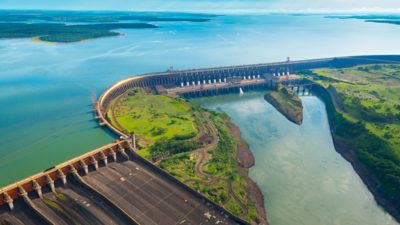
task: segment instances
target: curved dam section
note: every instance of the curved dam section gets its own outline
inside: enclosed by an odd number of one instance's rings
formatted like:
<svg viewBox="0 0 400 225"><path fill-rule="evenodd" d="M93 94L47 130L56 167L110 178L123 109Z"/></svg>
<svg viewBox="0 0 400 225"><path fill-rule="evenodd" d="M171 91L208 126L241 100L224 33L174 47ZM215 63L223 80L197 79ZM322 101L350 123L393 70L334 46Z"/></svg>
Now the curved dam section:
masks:
<svg viewBox="0 0 400 225"><path fill-rule="evenodd" d="M191 92L203 92L208 93L209 89L213 88L217 90L229 87L233 87L237 89L248 86L251 88L256 87L268 87L272 81L271 77L294 74L307 69L326 67L333 67L337 68L354 66L364 64L377 64L400 63L400 55L378 55L374 56L362 56L340 57L322 59L295 61L290 61L271 63L210 68L186 70L169 70L165 72L144 74L127 78L116 83L104 91L95 105L96 112L101 124L105 125L118 135L127 137L130 134L125 134L112 125L107 119L106 113L110 103L112 101L129 89L137 87L150 88L159 93L163 91L168 94L168 90L174 90L174 94L180 95L184 95Z"/></svg>
<svg viewBox="0 0 400 225"><path fill-rule="evenodd" d="M346 67L364 64L375 64L396 63L400 63L400 55L372 55L368 56L360 56L338 57L319 59L292 61L288 60L283 62L254 64L250 65L244 65L184 70L169 70L164 72L144 74L127 78L116 83L104 91L100 97L95 107L100 121L118 135L127 136L111 125L105 117L105 111L112 100L123 93L128 89L136 87L155 87L160 86L173 89L178 87L190 87L208 84L226 83L228 78L238 78L244 80L259 80L260 85L265 85L267 79L267 75L283 75L295 73L303 70L324 67Z"/></svg>

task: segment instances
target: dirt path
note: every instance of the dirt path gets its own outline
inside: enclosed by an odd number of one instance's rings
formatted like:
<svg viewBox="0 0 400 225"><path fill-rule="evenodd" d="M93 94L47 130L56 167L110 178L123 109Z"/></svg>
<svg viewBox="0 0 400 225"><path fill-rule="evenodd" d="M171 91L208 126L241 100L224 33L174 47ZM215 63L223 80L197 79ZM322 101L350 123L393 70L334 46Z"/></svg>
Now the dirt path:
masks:
<svg viewBox="0 0 400 225"><path fill-rule="evenodd" d="M208 181L202 184L210 185L214 183L218 180L224 180L227 184L229 197L234 199L240 206L243 210L241 217L244 218L248 215L248 210L246 204L242 202L242 200L237 196L233 190L232 183L229 179L224 178L214 177L206 173L203 169L204 167L212 157L209 152L216 149L218 144L219 139L218 136L218 132L214 125L211 121L208 113L203 113L204 118L206 121L206 128L209 132L212 137L211 143L207 145L202 148L195 150L196 155L196 159L195 172L198 176L203 178L203 179ZM189 182L200 181L195 179L189 179L184 182Z"/></svg>

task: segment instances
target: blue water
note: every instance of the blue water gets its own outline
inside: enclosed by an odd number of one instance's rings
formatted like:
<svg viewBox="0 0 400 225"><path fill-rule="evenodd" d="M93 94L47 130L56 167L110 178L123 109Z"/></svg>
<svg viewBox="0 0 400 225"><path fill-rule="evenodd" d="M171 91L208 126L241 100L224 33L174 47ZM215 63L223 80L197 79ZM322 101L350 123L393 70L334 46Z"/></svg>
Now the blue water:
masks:
<svg viewBox="0 0 400 225"><path fill-rule="evenodd" d="M0 186L6 185L114 140L115 136L98 127L92 119L90 102L92 92L100 93L111 84L124 77L147 72L162 71L171 66L180 69L226 65L245 64L286 60L289 55L292 60L337 56L367 54L396 54L400 52L400 46L398 40L400 36L400 26L386 24L366 23L360 20L350 20L328 19L321 16L263 15L230 15L215 17L207 23L173 22L156 22L161 28L150 30L119 30L124 36L104 38L71 44L45 44L33 42L29 39L0 40ZM371 207L377 207L371 199ZM264 175L254 174L255 177Z"/></svg>
<svg viewBox="0 0 400 225"><path fill-rule="evenodd" d="M376 204L372 195L352 168L351 164L344 159L335 150L332 139L324 103L315 96L302 97L304 109L304 122L299 126L290 122L271 105L264 100L262 92L255 93L235 94L198 99L194 101L205 107L227 113L240 128L244 139L248 142L255 158L255 166L250 169L250 176L258 184L264 195L264 202L270 224L275 225L369 225L394 225L398 224L392 217Z"/></svg>

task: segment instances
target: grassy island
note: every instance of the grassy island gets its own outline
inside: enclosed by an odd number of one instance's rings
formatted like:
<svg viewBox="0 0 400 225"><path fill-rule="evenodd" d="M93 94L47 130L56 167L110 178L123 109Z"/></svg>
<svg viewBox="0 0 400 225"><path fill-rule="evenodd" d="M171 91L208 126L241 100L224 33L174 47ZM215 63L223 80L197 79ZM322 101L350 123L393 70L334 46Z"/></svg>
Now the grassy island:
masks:
<svg viewBox="0 0 400 225"><path fill-rule="evenodd" d="M23 38L32 38L37 41L56 43L69 43L104 37L118 36L120 33L113 30L120 29L139 29L158 28L158 25L149 24L154 22L158 23L169 22L187 22L196 23L209 21L212 15L189 14L179 13L156 13L122 12L79 12L57 11L6 11L0 11L0 39Z"/></svg>
<svg viewBox="0 0 400 225"><path fill-rule="evenodd" d="M389 211L396 218L400 219L400 91L400 65L365 65L348 68L338 69L317 69L310 71L305 71L304 75L318 84L313 90L319 94L326 104L330 123L336 149L347 159L351 162L356 170L374 195L377 201Z"/></svg>
<svg viewBox="0 0 400 225"><path fill-rule="evenodd" d="M254 224L262 223L266 225L265 212L261 193L256 185L248 176L248 168L254 164L252 157L238 157L251 153L242 139L238 130L231 122L227 115L207 110L191 104L184 99L152 94L151 92L143 89L131 89L112 101L107 110L107 118L114 126L126 133L135 132L138 138L139 154L167 171L178 179L222 206L234 214Z"/></svg>
<svg viewBox="0 0 400 225"><path fill-rule="evenodd" d="M285 87L278 86L276 90L267 90L267 93L263 97L290 121L297 124L301 124L303 120L303 108L301 100L293 91Z"/></svg>
<svg viewBox="0 0 400 225"><path fill-rule="evenodd" d="M0 23L0 38L35 38L41 41L57 43L66 43L77 42L85 40L103 37L107 37L120 35L120 33L110 30L121 29L137 29L156 28L157 26L145 23L109 23L97 24L75 25L67 25L59 23L42 23L38 24L18 23Z"/></svg>

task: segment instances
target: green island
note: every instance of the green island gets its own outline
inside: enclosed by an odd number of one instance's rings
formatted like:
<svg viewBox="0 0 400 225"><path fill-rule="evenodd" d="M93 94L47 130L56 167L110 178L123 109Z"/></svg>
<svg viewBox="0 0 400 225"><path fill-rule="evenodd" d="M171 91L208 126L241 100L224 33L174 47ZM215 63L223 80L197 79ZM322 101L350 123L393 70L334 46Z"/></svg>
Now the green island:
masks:
<svg viewBox="0 0 400 225"><path fill-rule="evenodd" d="M327 18L340 19L360 19L366 21L364 22L381 23L397 25L400 25L400 16L398 15L354 15L352 16L326 16Z"/></svg>
<svg viewBox="0 0 400 225"><path fill-rule="evenodd" d="M248 170L254 163L254 159L246 143L242 140L239 129L231 123L230 119L227 115L204 109L193 104L184 99L154 94L148 90L136 88L128 90L110 103L106 115L108 120L116 127L126 133L134 132L137 137L138 154L151 161L181 181L222 206L234 214L254 224L266 223L265 210L263 204L263 196L257 186L248 176Z"/></svg>
<svg viewBox="0 0 400 225"><path fill-rule="evenodd" d="M39 41L57 43L66 43L77 42L85 40L103 37L107 37L120 35L120 33L110 30L121 29L139 29L158 28L154 25L145 23L109 23L97 24L75 25L70 25L55 23L27 24L29 23L0 23L0 38L34 38Z"/></svg>
<svg viewBox="0 0 400 225"><path fill-rule="evenodd" d="M351 162L358 173L373 193L378 202L390 211L395 213L400 211L400 88L400 64L387 65L365 65L348 68L336 69L316 69L301 72L304 76L318 84L312 90L325 101L336 149L347 159Z"/></svg>
<svg viewBox="0 0 400 225"><path fill-rule="evenodd" d="M182 13L146 13L112 12L75 12L53 11L45 13L38 11L22 11L18 12L12 11L0 11L0 39L21 38L32 38L36 41L55 43L69 43L104 37L108 37L122 35L115 29L139 29L158 28L158 25L150 24L148 22L206 22L210 20L211 15L186 14Z"/></svg>
<svg viewBox="0 0 400 225"><path fill-rule="evenodd" d="M273 106L283 115L290 121L296 124L300 125L303 120L303 108L301 100L294 92L292 89L279 85L274 89L269 89L264 96L265 100L269 102Z"/></svg>
<svg viewBox="0 0 400 225"><path fill-rule="evenodd" d="M119 12L105 11L52 11L30 10L0 10L0 22L29 22L34 21L64 23L108 23L130 21L142 21L149 22L147 21L158 22L209 22L212 17L216 17L216 15L206 14L185 13L171 12L129 12L117 11Z"/></svg>

